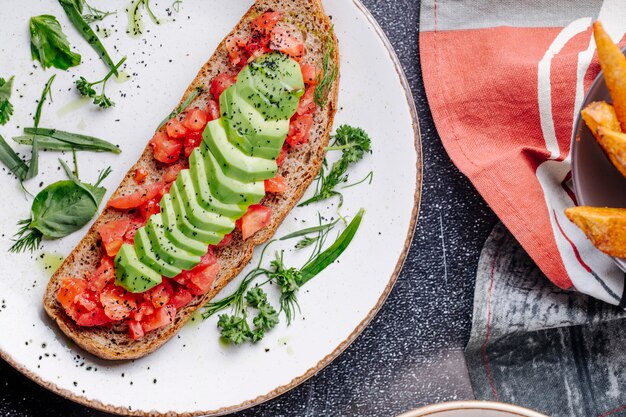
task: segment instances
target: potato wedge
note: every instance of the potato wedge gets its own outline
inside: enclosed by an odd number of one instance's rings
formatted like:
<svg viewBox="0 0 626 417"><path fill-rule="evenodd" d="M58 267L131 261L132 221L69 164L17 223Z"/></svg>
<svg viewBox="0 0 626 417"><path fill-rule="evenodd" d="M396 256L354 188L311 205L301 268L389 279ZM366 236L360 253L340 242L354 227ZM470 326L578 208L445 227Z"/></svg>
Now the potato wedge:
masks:
<svg viewBox="0 0 626 417"><path fill-rule="evenodd" d="M601 126L597 128L598 135L597 139L599 144L611 162L620 172L626 178L626 134L610 130Z"/></svg>
<svg viewBox="0 0 626 417"><path fill-rule="evenodd" d="M568 218L580 228L591 241L596 248L610 256L626 258L626 208L600 208L582 206L565 209L565 213Z"/></svg>
<svg viewBox="0 0 626 417"><path fill-rule="evenodd" d="M622 131L626 131L626 58L619 48L611 39L604 29L601 23L597 21L593 25L595 42L596 42L599 60L603 75L612 98L616 113L622 127Z"/></svg>
<svg viewBox="0 0 626 417"><path fill-rule="evenodd" d="M581 115L585 123L596 139L598 139L597 130L599 126L618 132L622 132L621 127L614 108L612 105L604 101L594 102L589 104L581 111Z"/></svg>

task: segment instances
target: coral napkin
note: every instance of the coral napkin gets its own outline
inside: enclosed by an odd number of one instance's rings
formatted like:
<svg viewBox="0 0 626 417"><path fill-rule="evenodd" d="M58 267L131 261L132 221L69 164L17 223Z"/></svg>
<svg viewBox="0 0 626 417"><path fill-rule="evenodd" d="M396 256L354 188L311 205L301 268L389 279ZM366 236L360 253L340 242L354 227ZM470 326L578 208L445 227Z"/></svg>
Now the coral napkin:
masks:
<svg viewBox="0 0 626 417"><path fill-rule="evenodd" d="M625 275L610 258L596 250L577 227L564 216L563 209L576 204L571 184L570 141L575 115L579 110L585 93L599 71L591 27L593 20L600 19L613 40L623 39L626 32L626 10L623 0L539 0L529 1L507 0L423 0L421 4L420 29L420 51L424 83L435 123L444 145L452 160L471 181L502 221L549 279L563 289L572 288L612 304L625 306Z"/></svg>

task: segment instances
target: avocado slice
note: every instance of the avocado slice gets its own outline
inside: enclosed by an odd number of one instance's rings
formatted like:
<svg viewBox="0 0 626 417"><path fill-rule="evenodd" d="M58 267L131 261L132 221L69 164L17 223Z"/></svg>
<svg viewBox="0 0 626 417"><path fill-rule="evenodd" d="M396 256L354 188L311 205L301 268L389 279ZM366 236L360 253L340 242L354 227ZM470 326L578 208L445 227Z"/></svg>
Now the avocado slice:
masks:
<svg viewBox="0 0 626 417"><path fill-rule="evenodd" d="M148 235L146 228L143 227L137 230L134 240L134 244L136 249L137 255L141 262L160 274L172 279L183 271L176 266L169 263L158 254Z"/></svg>
<svg viewBox="0 0 626 417"><path fill-rule="evenodd" d="M277 165L275 160L249 156L233 145L229 141L221 119L217 119L208 123L203 134L203 141L221 166L225 174L230 177L243 182L253 182L273 178L277 171Z"/></svg>
<svg viewBox="0 0 626 417"><path fill-rule="evenodd" d="M285 55L278 53L270 53L261 57L245 66L237 77L237 85L238 95L243 98L260 111L266 120L290 119L298 107L300 98L305 92L304 82L299 64L294 60Z"/></svg>
<svg viewBox="0 0 626 417"><path fill-rule="evenodd" d="M274 159L278 156L289 131L290 119L266 120L259 110L238 95L236 83L224 91L220 97L220 106L229 141L248 155L270 159Z"/></svg>
<svg viewBox="0 0 626 417"><path fill-rule="evenodd" d="M115 284L122 287L131 292L136 293L140 293L148 290L160 284L163 281L161 275L141 262L138 257L134 246L129 244L123 244L115 259L116 268L116 277Z"/></svg>
<svg viewBox="0 0 626 417"><path fill-rule="evenodd" d="M222 241L224 235L213 231L208 231L201 229L190 223L185 213L185 207L183 202L176 187L172 187L170 193L177 220L177 224L182 233L188 237L199 241L207 245L215 245Z"/></svg>
<svg viewBox="0 0 626 417"><path fill-rule="evenodd" d="M217 199L211 192L205 166L204 158L200 149L194 149L189 159L190 167L189 171L192 179L194 188L197 192L198 202L200 206L212 212L223 215L232 219L236 219L240 217L247 211L247 205L230 204L224 203ZM203 143L201 146L206 147Z"/></svg>
<svg viewBox="0 0 626 417"><path fill-rule="evenodd" d="M165 237L165 229L161 214L155 214L150 217L145 228L155 253L164 261L181 269L188 270L192 269L199 264L202 256L194 255L177 247Z"/></svg>
<svg viewBox="0 0 626 417"><path fill-rule="evenodd" d="M202 154L209 183L212 194L221 201L227 203L251 205L256 204L265 196L265 187L263 181L248 183L244 183L236 180L225 175L220 165L209 150L201 146Z"/></svg>
<svg viewBox="0 0 626 417"><path fill-rule="evenodd" d="M193 182L189 170L182 170L172 188L176 187L179 195L185 207L185 213L189 222L195 226L204 230L213 231L220 233L229 233L234 229L235 225L234 220L225 216L207 210L200 206L198 202L198 194L193 186Z"/></svg>
<svg viewBox="0 0 626 417"><path fill-rule="evenodd" d="M177 215L174 209L171 194L165 194L161 200L160 204L163 223L165 227L165 237L178 247L195 255L202 256L206 254L208 245L189 237L182 233L177 224Z"/></svg>

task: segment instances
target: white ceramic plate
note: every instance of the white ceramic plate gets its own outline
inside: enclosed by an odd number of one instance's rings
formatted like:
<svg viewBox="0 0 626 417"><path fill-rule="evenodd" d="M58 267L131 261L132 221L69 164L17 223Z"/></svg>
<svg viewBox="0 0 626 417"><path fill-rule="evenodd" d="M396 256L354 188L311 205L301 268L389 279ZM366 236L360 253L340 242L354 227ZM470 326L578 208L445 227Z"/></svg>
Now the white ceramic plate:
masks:
<svg viewBox="0 0 626 417"><path fill-rule="evenodd" d="M76 348L48 320L40 304L50 273L35 256L6 254L18 220L28 216L30 203L19 190L16 181L7 175L0 176L0 187L3 191L3 214L0 220L0 271L0 356L40 384L75 401L112 412L140 414L218 414L245 408L277 396L307 379L329 363L349 345L375 315L392 288L404 260L416 222L421 184L421 152L416 114L408 86L389 43L363 6L350 0L323 1L334 21L341 48L342 69L340 99L336 127L345 122L366 129L373 139L373 152L349 173L354 182L374 170L374 182L346 189L342 215L353 215L361 206L367 210L357 237L338 261L309 283L300 293L301 316L289 327L282 323L256 346L226 347L219 344L215 318L191 323L180 334L156 352L141 360L117 363L101 361ZM80 75L96 80L106 73L106 68L70 25L56 1L32 0L20 2L20 8L0 8L0 23L4 34L0 49L0 75L16 74L14 100L16 112L10 124L0 129L6 139L19 133L17 126L31 125L36 100L46 79L54 72L59 73L53 87L54 103L45 106L41 125L99 136L121 145L122 155L80 153L79 158L81 179L93 181L101 168L112 164L115 173L105 183L112 191L141 152L155 127L177 102L187 85L221 40L251 5L253 1L185 0L176 19L159 26L146 22L149 32L143 40L125 35L126 16L123 12L105 22L118 30L104 41L118 60L125 52L132 79L122 84L111 82L108 88L118 106L102 112L90 105L75 107L77 97L71 83ZM56 15L83 57L83 65L68 72L34 69L29 50L27 24L29 16L47 13ZM336 209L328 204L294 210L276 236L315 224L318 209L330 217ZM41 181L48 183L61 178L55 154L46 153L41 156L41 174L26 186L35 194ZM44 252L68 255L87 228L60 241L45 243ZM304 263L305 254L285 253L286 263L296 266ZM153 8L163 15L165 6L155 2ZM223 291L229 294L238 284L238 279ZM107 9L107 2L93 0L94 5ZM291 250L293 240L281 246Z"/></svg>
<svg viewBox="0 0 626 417"><path fill-rule="evenodd" d="M397 417L424 417L428 416L437 417L548 417L544 415L521 407L501 403L482 401L461 401L459 402L451 402L433 405L428 406L405 413Z"/></svg>

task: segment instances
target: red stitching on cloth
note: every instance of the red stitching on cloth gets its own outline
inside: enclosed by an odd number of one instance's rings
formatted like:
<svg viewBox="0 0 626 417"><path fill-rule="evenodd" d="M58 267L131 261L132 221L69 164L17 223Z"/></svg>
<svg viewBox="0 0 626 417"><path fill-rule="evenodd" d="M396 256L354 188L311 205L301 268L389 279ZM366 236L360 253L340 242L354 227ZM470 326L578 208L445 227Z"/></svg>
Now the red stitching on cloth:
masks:
<svg viewBox="0 0 626 417"><path fill-rule="evenodd" d="M488 308L487 315L487 330L485 339L481 347L482 358L486 371L489 383L495 400L499 402L499 397L494 383L490 368L486 350L487 350L487 345L489 341L491 330L491 303L493 290L493 286L495 279L495 268L497 261L499 257L500 249L503 243L501 243L497 248L492 265L491 272L490 285L487 304Z"/></svg>
<svg viewBox="0 0 626 417"><path fill-rule="evenodd" d="M626 409L626 405L619 407L613 410L612 410L600 415L599 417L605 417L613 414L619 411Z"/></svg>

